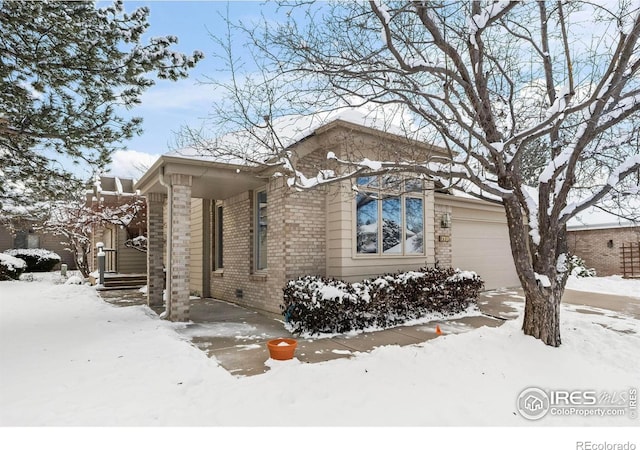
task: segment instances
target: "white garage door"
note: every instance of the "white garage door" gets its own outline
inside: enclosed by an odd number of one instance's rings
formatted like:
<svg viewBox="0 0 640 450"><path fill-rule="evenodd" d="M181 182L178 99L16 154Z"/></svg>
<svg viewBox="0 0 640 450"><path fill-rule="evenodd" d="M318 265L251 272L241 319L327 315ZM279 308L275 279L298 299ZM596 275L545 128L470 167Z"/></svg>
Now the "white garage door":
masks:
<svg viewBox="0 0 640 450"><path fill-rule="evenodd" d="M485 283L484 289L490 289L519 286L519 281L516 274L509 243L508 230L506 223L482 221L475 221L471 219L456 217L456 211L454 207L452 225L452 265L463 270L473 270L481 276Z"/></svg>

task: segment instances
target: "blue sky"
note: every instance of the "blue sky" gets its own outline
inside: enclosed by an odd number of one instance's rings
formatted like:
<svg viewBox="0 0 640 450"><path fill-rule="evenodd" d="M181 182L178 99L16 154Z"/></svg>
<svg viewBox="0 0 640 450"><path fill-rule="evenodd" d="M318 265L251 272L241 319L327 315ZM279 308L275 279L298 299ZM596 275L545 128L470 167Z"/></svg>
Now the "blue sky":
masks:
<svg viewBox="0 0 640 450"><path fill-rule="evenodd" d="M142 103L128 114L143 117L143 134L123 143L130 152L119 152L114 155L114 163L111 168L113 175L126 176L136 176L136 170L131 167L139 163L148 165L152 160L136 153L159 155L168 151L173 141L173 133L185 124L197 126L206 115L215 99L212 87L199 83L207 77L224 76L219 71L222 65L212 56L217 47L209 34L224 35L226 27L223 17L228 13L232 21L242 20L246 22L259 19L262 12L268 15L274 9L274 5L266 5L262 2L236 1L124 1L125 9L128 13L143 5L150 8L149 27L144 40L154 36L177 35L179 42L175 49L190 55L195 50L200 50L205 53L205 57L190 73L190 77L176 82L160 80L142 96ZM242 42L238 42L238 51L242 52Z"/></svg>

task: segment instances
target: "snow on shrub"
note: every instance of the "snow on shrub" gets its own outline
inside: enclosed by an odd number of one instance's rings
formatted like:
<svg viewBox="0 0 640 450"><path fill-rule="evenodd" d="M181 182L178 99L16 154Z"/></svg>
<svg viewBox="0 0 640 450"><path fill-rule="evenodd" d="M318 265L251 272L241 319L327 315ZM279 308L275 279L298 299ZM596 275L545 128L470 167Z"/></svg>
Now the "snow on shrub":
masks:
<svg viewBox="0 0 640 450"><path fill-rule="evenodd" d="M25 261L27 265L26 270L28 272L50 272L61 259L59 255L51 251L44 249L11 249L4 252L7 254L19 258Z"/></svg>
<svg viewBox="0 0 640 450"><path fill-rule="evenodd" d="M72 285L70 284L76 285L80 285L84 283L84 280L80 277L76 275L73 275L66 280L64 284L67 285Z"/></svg>
<svg viewBox="0 0 640 450"><path fill-rule="evenodd" d="M17 280L21 274L27 266L26 262L22 259L4 253L0 253L0 281L13 280Z"/></svg>
<svg viewBox="0 0 640 450"><path fill-rule="evenodd" d="M580 277L592 277L596 276L596 270L593 268L587 268L584 260L576 255L572 255L569 262L569 268L571 276Z"/></svg>
<svg viewBox="0 0 640 450"><path fill-rule="evenodd" d="M343 333L354 330L361 330L371 327L386 328L436 312L446 315L460 313L475 303L483 282L477 274L456 269L429 268L418 271L403 272L392 275L386 275L356 283L350 283L334 279L311 276L300 277L287 283L284 289L283 302L281 309L288 327L292 332L313 334L320 333Z"/></svg>

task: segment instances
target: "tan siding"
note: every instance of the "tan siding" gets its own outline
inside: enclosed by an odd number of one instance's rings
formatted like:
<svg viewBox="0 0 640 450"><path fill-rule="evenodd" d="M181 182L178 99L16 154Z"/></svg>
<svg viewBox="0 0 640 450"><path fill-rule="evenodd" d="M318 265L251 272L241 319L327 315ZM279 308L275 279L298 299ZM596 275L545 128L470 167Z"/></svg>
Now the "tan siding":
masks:
<svg viewBox="0 0 640 450"><path fill-rule="evenodd" d="M4 252L6 250L13 248L13 244L14 238L10 231L4 226L0 226L0 252Z"/></svg>
<svg viewBox="0 0 640 450"><path fill-rule="evenodd" d="M39 247L48 250L53 251L61 257L61 263L67 264L69 269L75 269L75 262L73 254L67 250L67 246L61 243L62 237L47 233L37 233L39 237ZM3 252L14 247L14 235L4 226L0 226L0 252ZM59 270L60 265L56 265L53 270Z"/></svg>
<svg viewBox="0 0 640 450"><path fill-rule="evenodd" d="M57 253L61 258L61 263L67 264L69 269L76 269L75 259L73 253L68 249L68 245L62 243L63 237L47 233L45 233L40 235L40 247ZM54 268L54 270L59 270L59 265Z"/></svg>
<svg viewBox="0 0 640 450"><path fill-rule="evenodd" d="M127 238L127 233L125 229L117 227L116 241L118 254L118 272L124 274L146 274L146 254L137 250L131 248L127 248L124 244Z"/></svg>

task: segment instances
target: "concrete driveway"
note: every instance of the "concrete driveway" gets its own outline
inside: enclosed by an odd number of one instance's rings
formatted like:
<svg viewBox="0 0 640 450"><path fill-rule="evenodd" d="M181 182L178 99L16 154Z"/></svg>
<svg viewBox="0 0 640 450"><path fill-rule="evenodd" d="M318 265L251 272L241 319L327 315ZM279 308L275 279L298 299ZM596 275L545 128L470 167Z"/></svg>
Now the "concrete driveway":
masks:
<svg viewBox="0 0 640 450"><path fill-rule="evenodd" d="M566 289L562 301L563 303L577 306L576 311L591 314L597 314L599 310L606 310L640 320L640 297L633 297L589 292ZM509 304L523 303L525 298L522 288L491 290L482 293L478 301L480 308L485 314L506 319L511 319L517 316L517 310Z"/></svg>

